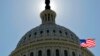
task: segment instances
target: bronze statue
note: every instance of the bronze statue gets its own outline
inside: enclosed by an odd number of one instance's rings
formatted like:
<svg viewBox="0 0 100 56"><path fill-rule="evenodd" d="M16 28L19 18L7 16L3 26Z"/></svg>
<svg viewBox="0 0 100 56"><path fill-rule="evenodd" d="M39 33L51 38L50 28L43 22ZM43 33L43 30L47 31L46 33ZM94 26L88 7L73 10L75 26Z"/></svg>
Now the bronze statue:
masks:
<svg viewBox="0 0 100 56"><path fill-rule="evenodd" d="M48 4L50 4L50 0L45 0L46 7L44 8L46 9L50 9L50 5Z"/></svg>

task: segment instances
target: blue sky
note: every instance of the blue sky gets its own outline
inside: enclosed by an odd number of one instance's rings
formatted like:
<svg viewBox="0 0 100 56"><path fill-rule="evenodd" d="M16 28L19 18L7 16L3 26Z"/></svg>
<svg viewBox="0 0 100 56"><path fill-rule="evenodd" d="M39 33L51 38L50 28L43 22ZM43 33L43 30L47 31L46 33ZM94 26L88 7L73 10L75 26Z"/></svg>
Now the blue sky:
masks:
<svg viewBox="0 0 100 56"><path fill-rule="evenodd" d="M39 8L42 6L40 5L44 3L44 0L0 0L0 46L1 44L0 49L0 56L8 56L11 52L16 46L21 37L28 31L33 28L41 24L40 13L41 12L43 8ZM57 24L64 26L69 29L73 31L80 39L87 38L89 38L90 37L95 39L96 41L96 47L94 48L89 49L94 53L95 56L99 56L99 52L100 46L99 42L100 36L100 24L99 26L100 22L100 0L51 0L51 3L55 3L54 6L54 8L51 8L55 10L57 14L56 21Z"/></svg>

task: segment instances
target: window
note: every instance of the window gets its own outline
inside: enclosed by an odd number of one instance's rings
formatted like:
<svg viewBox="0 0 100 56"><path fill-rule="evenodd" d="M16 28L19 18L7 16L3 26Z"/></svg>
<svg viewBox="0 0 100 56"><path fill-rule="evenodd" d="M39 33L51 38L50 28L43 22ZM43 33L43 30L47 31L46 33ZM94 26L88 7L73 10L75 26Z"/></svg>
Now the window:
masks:
<svg viewBox="0 0 100 56"><path fill-rule="evenodd" d="M34 56L33 51L32 53L31 51L30 56Z"/></svg>
<svg viewBox="0 0 100 56"><path fill-rule="evenodd" d="M64 56L68 56L68 51L66 50L64 50Z"/></svg>
<svg viewBox="0 0 100 56"><path fill-rule="evenodd" d="M26 39L26 37L24 37L24 42Z"/></svg>
<svg viewBox="0 0 100 56"><path fill-rule="evenodd" d="M61 29L59 32L60 33L62 33Z"/></svg>
<svg viewBox="0 0 100 56"><path fill-rule="evenodd" d="M45 21L47 21L47 15L45 13Z"/></svg>
<svg viewBox="0 0 100 56"><path fill-rule="evenodd" d="M66 35L69 33L65 32Z"/></svg>
<svg viewBox="0 0 100 56"><path fill-rule="evenodd" d="M48 14L48 21L50 21L50 14Z"/></svg>
<svg viewBox="0 0 100 56"><path fill-rule="evenodd" d="M25 56L27 55L22 55Z"/></svg>
<svg viewBox="0 0 100 56"><path fill-rule="evenodd" d="M59 51L60 50L56 49L56 56L59 56Z"/></svg>
<svg viewBox="0 0 100 56"><path fill-rule="evenodd" d="M72 51L72 56L76 56L74 51L73 53Z"/></svg>
<svg viewBox="0 0 100 56"><path fill-rule="evenodd" d="M44 31L40 31L40 34L44 33L42 32Z"/></svg>
<svg viewBox="0 0 100 56"><path fill-rule="evenodd" d="M53 30L54 33L57 31Z"/></svg>
<svg viewBox="0 0 100 56"><path fill-rule="evenodd" d="M37 35L36 31L34 34L35 35Z"/></svg>
<svg viewBox="0 0 100 56"><path fill-rule="evenodd" d="M47 30L47 33L49 33L49 30Z"/></svg>
<svg viewBox="0 0 100 56"><path fill-rule="evenodd" d="M38 56L42 56L42 51L40 49L38 52Z"/></svg>
<svg viewBox="0 0 100 56"><path fill-rule="evenodd" d="M47 56L51 56L51 52L48 48L47 52Z"/></svg>
<svg viewBox="0 0 100 56"><path fill-rule="evenodd" d="M29 34L29 37L31 37L31 34Z"/></svg>
<svg viewBox="0 0 100 56"><path fill-rule="evenodd" d="M72 33L71 36L72 37L73 37Z"/></svg>

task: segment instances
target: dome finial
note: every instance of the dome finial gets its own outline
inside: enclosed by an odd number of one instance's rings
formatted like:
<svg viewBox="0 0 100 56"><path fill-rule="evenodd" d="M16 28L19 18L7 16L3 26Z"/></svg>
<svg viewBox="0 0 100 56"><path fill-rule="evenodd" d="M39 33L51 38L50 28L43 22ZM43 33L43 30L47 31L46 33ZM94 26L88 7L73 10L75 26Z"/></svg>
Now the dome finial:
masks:
<svg viewBox="0 0 100 56"><path fill-rule="evenodd" d="M48 4L50 4L50 0L45 0L45 5L46 3L45 10L47 9L50 9L50 5Z"/></svg>

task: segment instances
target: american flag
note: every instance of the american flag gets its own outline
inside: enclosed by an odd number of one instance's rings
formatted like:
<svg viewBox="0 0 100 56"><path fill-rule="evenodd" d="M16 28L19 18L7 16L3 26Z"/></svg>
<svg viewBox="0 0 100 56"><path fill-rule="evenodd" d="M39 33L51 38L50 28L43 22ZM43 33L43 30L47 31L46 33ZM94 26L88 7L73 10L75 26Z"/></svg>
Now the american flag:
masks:
<svg viewBox="0 0 100 56"><path fill-rule="evenodd" d="M87 48L91 48L96 46L96 44L95 40L90 38L91 39L81 39L80 42L80 46L83 47Z"/></svg>

